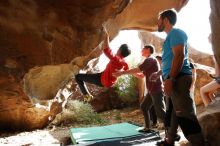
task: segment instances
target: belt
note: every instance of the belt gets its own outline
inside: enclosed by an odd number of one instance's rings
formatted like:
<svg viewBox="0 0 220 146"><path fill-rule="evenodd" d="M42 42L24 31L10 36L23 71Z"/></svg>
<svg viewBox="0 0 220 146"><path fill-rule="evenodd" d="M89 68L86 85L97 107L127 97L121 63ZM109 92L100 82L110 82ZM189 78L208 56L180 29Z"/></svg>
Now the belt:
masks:
<svg viewBox="0 0 220 146"><path fill-rule="evenodd" d="M175 79L177 79L183 76L189 75L193 75L192 74L181 72L179 72ZM163 81L167 79L168 76L164 77L166 76L162 76Z"/></svg>

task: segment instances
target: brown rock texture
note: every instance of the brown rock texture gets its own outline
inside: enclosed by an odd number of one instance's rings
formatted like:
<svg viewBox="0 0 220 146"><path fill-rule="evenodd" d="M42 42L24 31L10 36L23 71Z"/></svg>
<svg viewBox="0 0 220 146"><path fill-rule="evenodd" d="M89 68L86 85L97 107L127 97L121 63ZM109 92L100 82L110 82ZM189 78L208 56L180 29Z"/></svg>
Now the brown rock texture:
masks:
<svg viewBox="0 0 220 146"><path fill-rule="evenodd" d="M156 26L157 15L159 11L169 8L176 8L178 11L188 1L184 0L166 0L162 2L159 0L152 1L140 0L107 0L103 1L97 0L67 0L63 1L55 0L21 0L19 1L13 0L4 1L0 1L0 56L0 79L5 80L2 84L0 104L4 107L1 111L1 118L0 127L9 123L15 124L10 129L27 129L42 128L49 122L48 117L59 111L60 104L53 104L54 106L43 109L34 106L26 95L34 97L40 97L43 99L50 99L54 97L58 89L62 87L63 80L69 80L63 76L71 74L74 75L79 69L84 67L89 60L99 56L101 50L97 50L102 42L103 34L102 25L104 25L109 32L112 39L117 34L119 30L126 29L138 29L153 30ZM27 93L23 92L21 81L25 75L24 85ZM43 83L47 83L47 86L52 88L40 88ZM14 89L19 89L19 93L14 96ZM15 88L8 85L8 83L19 86ZM14 81L9 80L11 75ZM71 70L73 66L77 69ZM46 78L46 74L50 77ZM50 72L53 69L53 73Z"/></svg>
<svg viewBox="0 0 220 146"><path fill-rule="evenodd" d="M220 110L219 105L220 107L220 100L218 96L218 99L213 103L208 106L204 112L199 115L199 121L201 126L203 130L204 135L207 139L211 146L216 146L220 145L220 141L219 139L220 135L219 131L220 127Z"/></svg>
<svg viewBox="0 0 220 146"><path fill-rule="evenodd" d="M122 5L126 6L127 1L120 0L116 1L106 0L108 1L88 1L82 0L73 1L69 0L61 2L57 0L53 1L49 0L45 1L41 0L22 0L20 1L11 0L7 1L0 1L0 28L2 33L0 34L1 50L1 64L7 59L13 59L25 69L29 69L37 65L56 64L69 62L74 58L83 55L85 55L98 45L101 40L102 28L102 23L110 17L116 15Z"/></svg>
<svg viewBox="0 0 220 146"><path fill-rule="evenodd" d="M80 0L74 1L68 0L64 2L47 0L48 1L38 0L22 0L20 1L11 0L7 1L0 1L0 28L1 32L0 37L0 72L2 75L0 79L5 82L1 82L1 96L0 100L1 106L0 114L1 118L0 123L0 129L32 129L45 127L50 121L48 118L55 115L59 110L60 105L53 104L52 109L50 107L38 108L33 104L27 95L23 92L22 85L16 82L22 81L23 76L30 69L36 66L49 65L53 65L48 67L37 67L33 69L26 75L25 86L27 93L33 97L40 97L44 99L53 98L65 79L70 75L70 71L75 72L71 69L76 67L75 71L78 71L78 68L85 66L85 62L89 62L88 54L102 41L102 23L110 17L114 16L122 10L127 5L128 1L124 1L120 0L114 1L109 0L105 1L90 1ZM13 82L6 76L12 76ZM74 59L80 55L82 59ZM47 70L54 71L53 75ZM50 80L50 87L46 84ZM63 65L56 65L62 63L68 63ZM58 79L53 77L57 75ZM86 58L82 55L87 55ZM41 87L42 91L38 88ZM46 90L50 91L44 92Z"/></svg>
<svg viewBox="0 0 220 146"><path fill-rule="evenodd" d="M58 107L55 102L52 104L51 108L48 108L44 106L38 107L32 104L31 100L23 91L20 85L13 77L7 76L1 76L0 81L0 98L1 96L0 105L0 129L3 130L28 130L45 127L55 116L56 114L60 112Z"/></svg>
<svg viewBox="0 0 220 146"><path fill-rule="evenodd" d="M213 47L213 51L215 55L217 61L220 65L220 42L219 44L220 36L220 10L219 12L220 6L220 2L217 0L210 0L210 4L211 10L210 18L211 32L212 30L211 37L211 42Z"/></svg>

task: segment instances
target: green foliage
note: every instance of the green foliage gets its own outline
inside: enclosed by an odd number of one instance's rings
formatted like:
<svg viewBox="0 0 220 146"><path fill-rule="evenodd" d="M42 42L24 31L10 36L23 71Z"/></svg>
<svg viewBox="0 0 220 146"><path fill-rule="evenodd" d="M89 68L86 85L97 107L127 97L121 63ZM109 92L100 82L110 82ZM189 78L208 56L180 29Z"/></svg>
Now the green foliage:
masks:
<svg viewBox="0 0 220 146"><path fill-rule="evenodd" d="M122 120L121 114L120 111L117 111L114 118L116 118L114 119L119 121Z"/></svg>
<svg viewBox="0 0 220 146"><path fill-rule="evenodd" d="M138 96L137 80L134 76L130 75L124 75L120 77L119 77L115 86L116 90L117 95L118 93L119 98L120 98L126 103L131 103L136 101Z"/></svg>

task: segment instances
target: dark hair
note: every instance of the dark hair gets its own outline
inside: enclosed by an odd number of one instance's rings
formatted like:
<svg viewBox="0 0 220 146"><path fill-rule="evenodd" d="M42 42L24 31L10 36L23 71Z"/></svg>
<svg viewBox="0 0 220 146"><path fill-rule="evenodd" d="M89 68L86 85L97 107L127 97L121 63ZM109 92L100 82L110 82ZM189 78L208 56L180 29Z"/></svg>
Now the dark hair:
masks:
<svg viewBox="0 0 220 146"><path fill-rule="evenodd" d="M143 48L150 49L150 53L153 54L155 50L153 45L145 45L147 46L143 46L145 47Z"/></svg>
<svg viewBox="0 0 220 146"><path fill-rule="evenodd" d="M175 10L169 9L170 10L166 10L160 13L160 15L162 19L167 18L172 25L175 25L177 20L177 14Z"/></svg>
<svg viewBox="0 0 220 146"><path fill-rule="evenodd" d="M192 58L188 58L189 62L194 63L194 60Z"/></svg>
<svg viewBox="0 0 220 146"><path fill-rule="evenodd" d="M119 48L121 51L121 55L124 57L128 57L126 56L130 55L131 51L128 46L127 44L122 44Z"/></svg>
<svg viewBox="0 0 220 146"><path fill-rule="evenodd" d="M158 60L162 60L162 56L160 55L156 55L156 57Z"/></svg>

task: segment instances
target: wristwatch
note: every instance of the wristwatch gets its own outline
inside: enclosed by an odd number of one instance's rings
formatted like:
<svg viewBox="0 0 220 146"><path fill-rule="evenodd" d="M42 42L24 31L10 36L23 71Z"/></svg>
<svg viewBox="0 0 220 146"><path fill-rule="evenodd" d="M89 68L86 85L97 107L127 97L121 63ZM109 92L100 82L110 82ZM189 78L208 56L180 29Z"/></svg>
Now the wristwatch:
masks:
<svg viewBox="0 0 220 146"><path fill-rule="evenodd" d="M172 77L171 78L169 74L166 79L167 80L175 81L175 78Z"/></svg>

